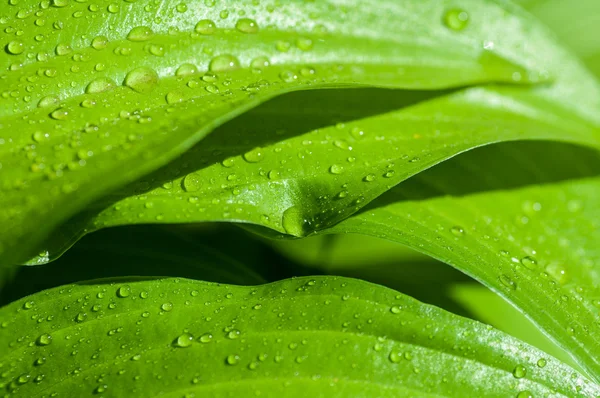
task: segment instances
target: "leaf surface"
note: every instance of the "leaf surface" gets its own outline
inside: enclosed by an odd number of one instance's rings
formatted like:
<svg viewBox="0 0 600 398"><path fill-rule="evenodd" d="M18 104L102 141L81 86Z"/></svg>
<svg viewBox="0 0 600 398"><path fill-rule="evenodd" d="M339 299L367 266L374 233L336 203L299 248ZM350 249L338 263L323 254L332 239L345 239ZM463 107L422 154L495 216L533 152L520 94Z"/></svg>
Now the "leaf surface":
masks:
<svg viewBox="0 0 600 398"><path fill-rule="evenodd" d="M326 95L299 93L269 103L232 121L169 165L139 181L112 193L87 212L68 222L41 250L50 252L50 260L59 255L84 233L107 227L126 224L219 221L249 223L298 237L305 236L339 222L400 182L440 162L470 149L496 142L520 140L552 140L577 143L596 148L600 148L600 129L590 121L552 104L539 104L539 99L526 92L504 88L474 88L431 99L430 93L359 90L353 91L331 91ZM408 105L401 109L353 120L352 115L368 114L391 104ZM590 170L598 164L596 155L583 154ZM374 97L371 108L363 109L363 97ZM510 157L499 156L498 161L512 161ZM552 159L540 159L552 168ZM31 264L47 261L36 257ZM568 151L562 157L578 156ZM262 125L258 133L255 127L260 121Z"/></svg>
<svg viewBox="0 0 600 398"><path fill-rule="evenodd" d="M182 279L128 280L71 285L43 292L14 303L0 310L2 320L0 356L3 364L2 380L6 391L21 396L62 395L83 397L98 394L115 397L160 395L170 397L198 394L220 397L234 394L272 396L363 397L380 396L453 397L476 396L497 397L516 396L591 397L600 393L599 387L547 355L490 327L455 316L382 287L350 279L320 277L294 279L256 287L220 285Z"/></svg>
<svg viewBox="0 0 600 398"><path fill-rule="evenodd" d="M596 243L600 237L598 233L600 181L596 178L503 191L474 194L461 197L441 197L422 200L406 200L406 196L430 191L430 186L414 184L412 194L407 186L391 191L373 203L371 209L348 219L329 230L328 233L361 233L400 242L456 267L478 280L508 300L534 321L575 357L579 364L593 374L598 375L598 337L600 330L596 321L598 314L598 252Z"/></svg>
<svg viewBox="0 0 600 398"><path fill-rule="evenodd" d="M64 0L40 3L29 0L4 6L1 12L0 57L2 92L0 99L0 209L0 223L5 226L0 235L0 256L3 266L19 261L57 225L102 194L158 168L194 144L216 126L268 98L287 91L332 86L365 85L433 89L489 82L527 83L548 79L544 60L513 45L524 36L543 43L518 16L492 2L467 1L475 18L465 31L457 32L443 25L446 8L437 1L382 2L377 8L367 1L351 2L336 0L319 3L289 0L275 6L245 1L205 2L198 0L179 5L141 1L99 6ZM489 21L504 21L513 27L514 36L486 51L481 43L505 31Z"/></svg>

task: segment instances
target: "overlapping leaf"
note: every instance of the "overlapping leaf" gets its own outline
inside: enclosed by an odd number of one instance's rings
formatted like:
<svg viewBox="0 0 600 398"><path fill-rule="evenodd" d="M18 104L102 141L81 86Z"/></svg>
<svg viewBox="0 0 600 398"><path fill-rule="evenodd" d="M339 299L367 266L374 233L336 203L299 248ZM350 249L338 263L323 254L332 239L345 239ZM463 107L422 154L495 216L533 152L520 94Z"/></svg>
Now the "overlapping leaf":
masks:
<svg viewBox="0 0 600 398"><path fill-rule="evenodd" d="M57 394L71 396L182 396L207 395L218 397L232 395L347 397L395 397L399 396L440 397L484 396L488 397L525 396L590 397L600 394L600 388L561 363L541 352L487 326L458 317L418 302L389 289L350 279L318 277L289 280L253 288L213 284L182 279L102 282L66 286L40 293L14 303L0 310L2 340L11 342L0 347L3 389L12 396L39 396Z"/></svg>
<svg viewBox="0 0 600 398"><path fill-rule="evenodd" d="M268 98L286 91L336 85L372 85L408 88L440 88L486 82L529 82L547 79L546 60L514 45L525 37L545 48L545 40L510 8L505 9L493 2L465 1L473 18L467 29L455 25L456 12L435 1L380 2L376 8L366 1L348 3L342 0L322 2L285 1L273 6L247 1L204 2L197 0L182 5L143 1L98 5L67 1L37 2L10 2L2 7L0 43L4 50L0 58L2 90L0 101L0 150L1 212L0 259L5 266L20 260L57 225L99 195L159 167L198 141L213 127ZM511 37L506 37L505 25L511 25Z"/></svg>
<svg viewBox="0 0 600 398"><path fill-rule="evenodd" d="M582 0L575 2L566 2L558 0L517 0L517 2L526 8L540 20L547 25L560 40L575 52L596 75L600 77L600 43L597 39L600 29L600 4L593 0Z"/></svg>
<svg viewBox="0 0 600 398"><path fill-rule="evenodd" d="M22 73L18 61L4 79L16 85L4 95L7 104L15 104L0 122L6 150L2 156L4 220L12 226L2 236L5 264L22 259L54 227L94 198L163 164L192 145L213 126L275 94L296 89L338 84L366 84L407 88L444 88L483 82L534 82L547 77L542 69L549 69L553 80L551 86L535 88L492 87L468 89L455 93L379 92L380 98L366 94L373 111L357 115L357 109L348 108L338 124L315 97L301 97L315 102L313 110L300 100L306 112L285 114L288 131L270 119L291 109L289 103L274 102L227 126L171 164L135 184L117 190L68 223L48 244L56 256L84 232L111 225L156 222L235 221L260 225L288 235L303 236L316 232L368 234L401 242L451 264L486 284L524 311L573 354L590 375L600 375L597 287L598 197L600 184L596 178L454 198L429 199L432 195L454 193L454 186L476 190L518 187L522 177L478 180L484 173L474 170L472 180L450 180L457 171L443 167L381 197L364 212L351 216L376 197L412 175L464 151L494 142L521 140L556 140L599 148L600 97L597 83L570 55L547 39L549 33L524 13L505 2L466 1L470 19L467 25L460 11L438 2L406 2L344 9L331 24L322 22L331 11L326 5L344 6L344 2L302 5L316 10L290 22L299 5L291 0L268 11L274 18L262 20L260 14L241 15L237 25L224 23L225 28L194 42L193 23L165 13L180 29L169 29L163 20L139 21L135 34L159 33L142 42L123 40L132 26L120 24L108 51L87 48L72 55L90 67L101 53L115 60L97 76L126 84L119 88L89 73L64 91L65 79L45 90L67 93L58 108L34 110L28 105L26 77L32 76L31 92L41 89L31 71L51 79L55 65L74 64L66 58L39 56L38 65L22 54ZM195 49L193 62L215 72L198 77L167 77ZM591 165L575 157L572 165L579 173L565 173L566 177L597 174L597 157L588 153ZM151 93L139 94L155 77L149 70L132 71L130 59L137 65L147 61L161 78ZM564 162L567 156L585 151L566 149L549 161ZM6 44L6 51L19 53L19 39ZM269 67L261 57L261 68L247 68L263 55L269 56ZM225 48L240 50L235 59L222 56ZM216 8L208 7L201 16L216 19ZM390 23L399 16L412 16L408 24ZM544 181L545 168L527 166ZM404 109L394 110L385 99L394 98ZM219 8L218 16L228 22L229 11ZM43 188L49 194L37 198L30 194ZM43 227L32 228L32 220L44 219ZM254 30L255 22L262 28L253 35L243 31ZM550 172L550 180L561 175L562 170ZM259 132L257 119L266 120ZM186 73L195 71L189 65L182 69ZM55 47L56 54L71 50ZM408 59L404 50L417 55ZM43 129L52 125L52 135Z"/></svg>

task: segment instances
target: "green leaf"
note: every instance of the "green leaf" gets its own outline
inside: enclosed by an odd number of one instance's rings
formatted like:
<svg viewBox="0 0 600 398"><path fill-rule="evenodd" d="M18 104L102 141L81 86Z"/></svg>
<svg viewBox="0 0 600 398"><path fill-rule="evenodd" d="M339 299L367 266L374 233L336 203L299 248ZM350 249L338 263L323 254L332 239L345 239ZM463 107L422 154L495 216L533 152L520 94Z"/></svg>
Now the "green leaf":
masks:
<svg viewBox="0 0 600 398"><path fill-rule="evenodd" d="M535 325L520 311L479 283L458 283L451 286L447 294L467 310L472 318L492 326L542 350L572 367L577 368L576 364L565 351L558 347Z"/></svg>
<svg viewBox="0 0 600 398"><path fill-rule="evenodd" d="M490 327L455 316L382 287L350 279L321 277L294 279L252 288L213 284L182 279L128 280L71 285L40 293L0 309L2 340L10 343L0 346L0 357L3 364L2 382L6 392L26 396L48 395L85 396L105 393L112 396L177 396L199 394L217 397L233 395L347 397L395 397L399 396L440 397L484 396L489 397L555 396L590 397L600 394L600 388L553 358Z"/></svg>
<svg viewBox="0 0 600 398"><path fill-rule="evenodd" d="M596 321L598 314L599 282L597 276L599 227L600 179L592 178L511 190L468 195L463 197L442 197L419 200L406 200L406 194L411 195L410 189L402 185L372 203L370 209L346 220L326 232L329 233L360 233L396 241L407 245L458 268L504 297L533 320L571 354L581 366L594 375L600 374L598 360L600 328ZM429 193L430 187L412 184L413 194Z"/></svg>
<svg viewBox="0 0 600 398"><path fill-rule="evenodd" d="M539 103L540 99L530 93L506 88L473 88L374 116L332 124L336 120L348 120L354 115L368 114L374 110L363 109L363 97L374 97L371 105L375 111L391 104L405 104L432 97L426 93L360 90L352 91L331 91L327 94L297 93L266 104L230 122L166 167L133 184L116 191L82 215L70 221L40 249L51 253L50 258L58 256L83 233L105 227L128 224L215 221L229 221L255 224L294 236L304 236L341 221L390 188L409 177L448 158L475 147L501 141L541 139L574 142L600 148L600 130L591 121L549 102ZM255 127L259 120L263 124L258 134ZM29 263L37 263L45 259L36 258ZM254 140L243 141L250 134Z"/></svg>
<svg viewBox="0 0 600 398"><path fill-rule="evenodd" d="M436 0L385 1L374 7L366 0L350 5L341 0L314 2L288 0L276 6L230 0L214 3L195 0L182 5L144 1L99 6L62 0L48 3L16 2L3 7L0 62L2 89L0 108L1 210L0 257L4 266L24 260L32 249L59 224L104 193L160 167L204 137L214 127L274 95L293 90L337 86L360 85L432 89L493 82L528 83L547 80L547 60L515 45L526 38L542 50L547 44L514 7L503 7L491 1L465 1L473 18L466 29L458 32L443 24L448 9ZM490 39L504 37L489 50L492 46ZM511 36L507 38L505 25L511 25Z"/></svg>

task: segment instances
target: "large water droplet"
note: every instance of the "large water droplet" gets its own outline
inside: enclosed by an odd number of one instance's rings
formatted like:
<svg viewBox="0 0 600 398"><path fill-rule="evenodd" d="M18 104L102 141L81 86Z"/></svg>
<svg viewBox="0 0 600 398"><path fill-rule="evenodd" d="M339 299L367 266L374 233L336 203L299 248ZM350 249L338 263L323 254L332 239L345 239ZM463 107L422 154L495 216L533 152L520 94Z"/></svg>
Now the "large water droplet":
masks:
<svg viewBox="0 0 600 398"><path fill-rule="evenodd" d="M303 214L301 210L298 206L292 206L284 211L282 218L282 225L285 231L289 234L295 236L300 237L304 236L304 228L306 224L306 221Z"/></svg>
<svg viewBox="0 0 600 398"><path fill-rule="evenodd" d="M39 336L36 341L36 344L40 346L45 346L51 344L52 340L52 336L48 334L43 334Z"/></svg>
<svg viewBox="0 0 600 398"><path fill-rule="evenodd" d="M342 174L344 170L344 167L336 164L330 166L329 171L331 174L339 175L337 174Z"/></svg>
<svg viewBox="0 0 600 398"><path fill-rule="evenodd" d="M227 355L226 362L227 364L233 366L238 364L240 359L241 358L237 355L229 355L228 357Z"/></svg>
<svg viewBox="0 0 600 398"><path fill-rule="evenodd" d="M57 120L64 120L68 119L68 117L69 113L67 109L63 108L59 108L55 110L50 114L50 116L51 118Z"/></svg>
<svg viewBox="0 0 600 398"><path fill-rule="evenodd" d="M96 49L97 50L101 50L105 48L108 44L108 38L104 36L97 36L92 40L91 44L92 48Z"/></svg>
<svg viewBox="0 0 600 398"><path fill-rule="evenodd" d="M240 68L240 64L238 59L234 55L224 54L214 57L211 61L209 66L209 70L215 72L221 72L235 70Z"/></svg>
<svg viewBox="0 0 600 398"><path fill-rule="evenodd" d="M134 27L129 33L127 37L128 40L136 42L145 41L149 40L153 37L153 33L151 29L149 27L143 26L137 26L139 27Z"/></svg>
<svg viewBox="0 0 600 398"><path fill-rule="evenodd" d="M186 76L196 74L198 71L195 65L189 63L185 63L185 64L180 65L178 69L176 71L176 76Z"/></svg>
<svg viewBox="0 0 600 398"><path fill-rule="evenodd" d="M517 365L513 370L513 375L514 377L519 379L525 377L527 373L527 369L522 365Z"/></svg>
<svg viewBox="0 0 600 398"><path fill-rule="evenodd" d="M153 69L146 67L141 67L132 70L128 73L124 81L124 85L131 88L135 91L142 93L149 93L155 88L158 83L159 79L157 73Z"/></svg>
<svg viewBox="0 0 600 398"><path fill-rule="evenodd" d="M196 32L203 35L209 35L213 34L216 30L216 26L214 22L213 21L208 19L203 19L205 20L200 20L195 26L195 32Z"/></svg>
<svg viewBox="0 0 600 398"><path fill-rule="evenodd" d="M261 161L264 157L264 153L262 149L260 148L256 148L246 153L242 156L247 162L252 163L256 163Z"/></svg>
<svg viewBox="0 0 600 398"><path fill-rule="evenodd" d="M257 33L259 30L258 24L254 20L247 18L242 18L237 21L236 25L236 29L241 32L249 34Z"/></svg>
<svg viewBox="0 0 600 398"><path fill-rule="evenodd" d="M396 351L392 351L389 355L389 360L393 363L399 363L402 359L402 353Z"/></svg>
<svg viewBox="0 0 600 398"><path fill-rule="evenodd" d="M201 343L206 343L204 344L211 342L213 338L212 334L208 333L206 333L202 335L199 339Z"/></svg>
<svg viewBox="0 0 600 398"><path fill-rule="evenodd" d="M176 338L174 342L174 346L182 348L186 348L191 346L193 341L193 337L192 335L188 333L184 333Z"/></svg>
<svg viewBox="0 0 600 398"><path fill-rule="evenodd" d="M6 46L6 50L9 54L16 55L23 53L25 48L23 42L16 40L9 42Z"/></svg>
<svg viewBox="0 0 600 398"><path fill-rule="evenodd" d="M183 102L185 98L184 94L178 91L170 91L165 97L165 101L166 99L167 104L173 104L181 102Z"/></svg>
<svg viewBox="0 0 600 398"><path fill-rule="evenodd" d="M62 56L70 54L72 51L72 49L70 45L66 44L58 44L55 49L56 54L60 56Z"/></svg>
<svg viewBox="0 0 600 398"><path fill-rule="evenodd" d="M199 190L201 186L201 181L200 177L196 174L192 173L193 174L188 174L183 180L183 189L187 192L194 192Z"/></svg>
<svg viewBox="0 0 600 398"><path fill-rule="evenodd" d="M527 268L533 270L537 269L537 260L534 258L530 256L527 256L521 259L521 264L522 264Z"/></svg>
<svg viewBox="0 0 600 398"><path fill-rule="evenodd" d="M116 87L115 82L107 78L98 78L91 81L86 88L85 93L98 93L108 91Z"/></svg>
<svg viewBox="0 0 600 398"><path fill-rule="evenodd" d="M126 285L124 286L122 286L117 289L116 293L119 298L124 298L128 297L131 293L131 289L130 286Z"/></svg>
<svg viewBox="0 0 600 398"><path fill-rule="evenodd" d="M453 30L458 31L463 30L468 25L469 19L469 15L466 11L459 9L451 9L446 12L444 16L443 21L446 27Z"/></svg>

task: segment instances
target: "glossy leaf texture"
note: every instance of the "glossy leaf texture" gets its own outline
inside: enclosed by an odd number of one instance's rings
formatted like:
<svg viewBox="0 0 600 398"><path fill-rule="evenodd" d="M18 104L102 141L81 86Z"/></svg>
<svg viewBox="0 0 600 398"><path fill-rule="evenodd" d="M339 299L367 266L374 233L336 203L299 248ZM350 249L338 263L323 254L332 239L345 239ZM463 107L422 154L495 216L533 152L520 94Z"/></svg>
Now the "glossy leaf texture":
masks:
<svg viewBox="0 0 600 398"><path fill-rule="evenodd" d="M575 52L596 75L600 77L600 44L597 39L600 32L600 3L593 0L583 0L569 3L558 0L517 0L517 3L521 4L540 20L548 26L561 41Z"/></svg>
<svg viewBox="0 0 600 398"><path fill-rule="evenodd" d="M422 302L435 305L458 315L465 316L492 326L540 349L574 368L578 367L571 357L553 342L519 310L495 293L457 270L396 242L365 235L351 234L316 235L307 239L269 241L280 253L299 262L311 265L312 269L321 269L331 275L357 278L389 287L402 292Z"/></svg>
<svg viewBox="0 0 600 398"><path fill-rule="evenodd" d="M432 89L493 82L530 83L549 79L545 59L515 45L525 37L543 47L547 45L513 10L490 1L465 1L475 19L461 32L444 20L448 9L437 1L382 2L377 8L367 1L330 0L325 2L285 1L276 5L234 1L208 2L197 0L183 4L142 1L99 5L67 1L27 1L5 3L0 16L2 53L0 59L2 92L0 98L1 222L0 249L2 265L24 260L30 249L60 223L100 195L161 166L194 144L215 126L274 95L293 90L335 86L362 85ZM492 45L489 38L506 36L504 26L489 21L505 21L515 35Z"/></svg>
<svg viewBox="0 0 600 398"><path fill-rule="evenodd" d="M600 181L598 177L496 192L475 193L462 197L434 197L431 185L400 186L371 204L371 208L344 221L331 229L328 233L362 233L400 242L455 266L481 282L507 299L534 321L575 357L579 364L593 374L598 375L598 336L600 330L596 321L598 314L598 253L597 248ZM410 200L412 195L431 197L420 200Z"/></svg>
<svg viewBox="0 0 600 398"><path fill-rule="evenodd" d="M160 395L170 397L199 394L219 397L233 394L269 396L365 397L380 396L458 397L471 396L501 397L512 396L594 397L600 393L599 387L544 353L492 328L420 303L392 290L356 280L331 277L293 279L256 287L229 286L181 279L99 281L67 286L39 293L0 309L2 339L12 342L1 347L3 389L11 396L51 396L55 394L84 397L98 394L115 397Z"/></svg>
<svg viewBox="0 0 600 398"><path fill-rule="evenodd" d="M249 223L298 237L305 236L339 222L403 180L459 153L490 143L518 140L553 140L577 143L600 148L600 130L590 121L558 107L538 104L537 99L529 94L505 88L487 89L473 88L439 97L435 93L368 90L331 91L317 95L309 92L296 93L270 102L231 121L167 166L135 183L113 192L83 214L68 222L38 250L43 256L32 259L29 264L45 262L59 255L83 233L106 227L127 224L214 221L225 221ZM381 114L376 112L394 106L402 108ZM365 97L372 98L370 107L363 106Z"/></svg>
<svg viewBox="0 0 600 398"><path fill-rule="evenodd" d="M490 325L538 348L568 365L577 369L577 365L565 351L558 347L535 325L520 311L512 306L492 291L478 283L458 283L452 285L448 290L448 295L467 311L470 317L477 320Z"/></svg>

